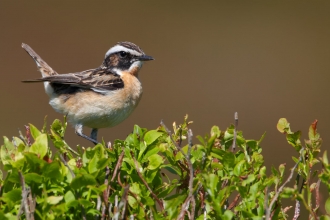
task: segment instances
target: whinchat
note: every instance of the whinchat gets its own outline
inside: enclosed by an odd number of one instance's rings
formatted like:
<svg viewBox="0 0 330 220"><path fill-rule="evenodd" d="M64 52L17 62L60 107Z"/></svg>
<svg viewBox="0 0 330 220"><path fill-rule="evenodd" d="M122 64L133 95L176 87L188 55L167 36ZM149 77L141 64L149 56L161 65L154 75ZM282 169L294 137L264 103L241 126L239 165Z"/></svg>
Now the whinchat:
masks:
<svg viewBox="0 0 330 220"><path fill-rule="evenodd" d="M139 71L142 66L144 61L154 60L153 57L146 55L140 47L130 42L119 42L106 52L103 63L97 68L75 73L59 74L55 71L29 46L23 43L22 46L26 51L35 61L39 70L42 74L42 78L31 80L27 80L22 82L43 82L47 94L50 98L49 104L58 112L67 116L68 121L74 125L76 134L96 144L97 144L97 132L99 128L112 127L120 123L124 120L131 114L138 104L142 95L142 86L138 76ZM83 127L86 126L92 128L91 136L83 135Z"/></svg>

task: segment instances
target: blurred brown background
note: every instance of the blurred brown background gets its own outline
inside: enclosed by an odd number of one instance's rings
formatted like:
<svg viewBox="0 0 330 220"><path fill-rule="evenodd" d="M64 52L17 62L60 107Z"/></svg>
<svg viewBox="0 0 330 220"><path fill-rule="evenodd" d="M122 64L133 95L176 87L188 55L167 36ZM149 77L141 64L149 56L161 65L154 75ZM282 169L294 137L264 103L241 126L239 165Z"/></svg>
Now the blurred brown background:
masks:
<svg viewBox="0 0 330 220"><path fill-rule="evenodd" d="M195 135L208 133L212 125L219 125L223 131L234 121L234 111L239 112L239 128L247 139L258 139L266 130L267 134L263 143L265 159L268 164L278 165L285 162L293 166L291 157L296 154L276 128L276 124L279 118L286 117L292 125L293 130L302 130L305 138L310 124L315 119L319 120L318 129L324 139L323 149L328 147L330 127L329 106L330 56L330 1L296 2L278 1L268 2L256 1L210 1L206 2L132 1L119 2L101 1L51 1L26 1L16 2L0 0L0 69L1 73L0 88L1 107L0 112L0 134L11 137L18 134L17 129L23 130L23 124L32 123L38 127L42 127L44 115L48 115L48 125L56 118L64 118L50 107L42 84L22 84L20 80L36 78L40 76L35 64L21 47L22 42L29 44L49 64L59 73L76 72L100 66L106 51L118 41L130 41L136 43L149 55L155 56L156 60L145 65L140 75L144 87L144 95L137 109L125 122L114 128L101 130L99 136L110 142L116 138L124 139L132 130L134 123L152 130L156 128L162 118L169 128L173 121L181 122L186 112L194 123L192 128ZM67 132L67 142L73 146L78 144L90 147L90 143L76 136L71 126ZM84 131L89 134L89 128Z"/></svg>

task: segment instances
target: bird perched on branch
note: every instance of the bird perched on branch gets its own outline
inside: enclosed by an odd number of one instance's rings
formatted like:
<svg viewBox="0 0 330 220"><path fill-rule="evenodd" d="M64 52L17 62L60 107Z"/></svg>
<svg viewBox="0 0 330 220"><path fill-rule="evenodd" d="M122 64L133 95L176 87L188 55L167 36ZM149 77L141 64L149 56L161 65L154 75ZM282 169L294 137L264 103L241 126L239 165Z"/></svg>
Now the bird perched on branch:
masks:
<svg viewBox="0 0 330 220"><path fill-rule="evenodd" d="M112 127L120 123L124 120L131 114L138 104L142 95L142 86L138 76L139 71L142 66L144 61L154 60L153 57L147 55L136 45L130 42L119 42L107 51L103 63L97 68L75 73L59 74L55 71L29 46L23 43L22 47L35 61L39 70L42 74L42 78L31 80L26 80L22 82L43 82L46 92L50 98L50 105L58 112L66 115L69 122L74 125L76 134L96 144L97 144L97 132L99 128ZM83 135L83 127L86 126L92 128L91 136Z"/></svg>

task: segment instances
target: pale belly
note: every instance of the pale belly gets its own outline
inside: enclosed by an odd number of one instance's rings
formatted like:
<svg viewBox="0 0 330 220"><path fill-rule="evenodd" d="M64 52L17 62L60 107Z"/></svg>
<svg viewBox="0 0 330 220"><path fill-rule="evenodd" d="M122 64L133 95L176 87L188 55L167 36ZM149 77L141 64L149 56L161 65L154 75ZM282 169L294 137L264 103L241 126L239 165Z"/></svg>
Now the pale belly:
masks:
<svg viewBox="0 0 330 220"><path fill-rule="evenodd" d="M137 91L133 92L126 89L114 91L106 95L99 94L93 91L80 92L67 99L61 96L51 97L50 104L57 112L67 115L67 120L74 125L80 124L92 128L103 128L116 126L127 118L134 110L137 106L142 96L142 87Z"/></svg>

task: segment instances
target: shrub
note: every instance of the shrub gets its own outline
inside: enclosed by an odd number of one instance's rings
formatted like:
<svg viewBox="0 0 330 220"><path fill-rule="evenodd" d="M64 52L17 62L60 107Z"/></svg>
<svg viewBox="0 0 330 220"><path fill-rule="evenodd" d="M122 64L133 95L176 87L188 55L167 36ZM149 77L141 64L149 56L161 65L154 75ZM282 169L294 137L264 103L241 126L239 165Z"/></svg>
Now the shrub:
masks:
<svg viewBox="0 0 330 220"><path fill-rule="evenodd" d="M173 123L173 133L162 123L156 130L148 130L135 125L132 133L124 140L115 140L113 144L104 142L88 148L78 147L76 152L65 141L66 121L55 120L48 131L45 124L41 131L31 124L27 127L25 136L13 137L11 142L6 136L0 152L0 158L4 169L7 174L5 178L1 175L0 219L156 219L288 219L287 212L291 207L284 207L282 201L289 198L295 205L294 220L299 217L301 209L307 209L310 219L320 218L319 206L325 206L326 214L320 219L330 219L330 198L321 204L320 193L320 183L325 184L330 193L330 168L326 152L319 158L320 149L322 141L316 129L317 121L311 124L308 134L310 140L305 140L304 145L300 140L300 131L292 132L286 119L280 119L276 128L286 136L287 142L295 148L297 156L293 158L295 166L288 170L284 163L277 168L271 167L271 175L267 175L260 145L264 135L258 140L248 140L243 137L242 132L236 130L237 125L232 125L224 131L220 131L219 127L213 126L208 136L197 136L199 143L193 144L193 135L186 116L182 124ZM322 168L316 171L315 164L322 162ZM57 149L53 152L50 148L50 144ZM292 181L294 174L296 181Z"/></svg>

